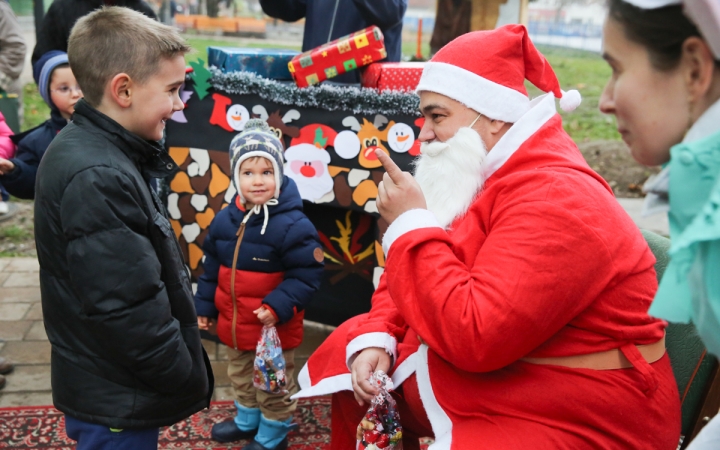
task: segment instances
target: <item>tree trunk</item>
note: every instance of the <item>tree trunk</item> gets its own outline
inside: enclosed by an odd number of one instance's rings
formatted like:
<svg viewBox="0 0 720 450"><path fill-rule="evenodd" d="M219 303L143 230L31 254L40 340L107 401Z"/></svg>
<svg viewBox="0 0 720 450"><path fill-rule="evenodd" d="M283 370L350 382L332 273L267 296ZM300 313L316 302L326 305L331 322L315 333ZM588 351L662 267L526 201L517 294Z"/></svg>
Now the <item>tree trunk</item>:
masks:
<svg viewBox="0 0 720 450"><path fill-rule="evenodd" d="M219 4L220 0L206 0L207 10L207 16L210 17L218 17L219 9Z"/></svg>

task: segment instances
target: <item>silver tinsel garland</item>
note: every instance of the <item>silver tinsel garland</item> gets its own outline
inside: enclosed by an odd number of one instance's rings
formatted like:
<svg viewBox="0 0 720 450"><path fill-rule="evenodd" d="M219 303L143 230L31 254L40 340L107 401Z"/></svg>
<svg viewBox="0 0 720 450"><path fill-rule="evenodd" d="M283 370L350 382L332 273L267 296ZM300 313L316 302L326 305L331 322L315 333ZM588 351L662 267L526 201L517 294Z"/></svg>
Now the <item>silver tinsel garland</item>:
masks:
<svg viewBox="0 0 720 450"><path fill-rule="evenodd" d="M293 82L285 83L265 78L253 73L240 71L225 73L214 67L209 69L212 74L211 83L215 90L239 95L254 94L270 102L307 108L317 108L332 111L340 110L347 111L352 111L356 114L406 115L419 116L419 98L414 92L388 91L379 92L373 89L330 85L320 85L299 89Z"/></svg>

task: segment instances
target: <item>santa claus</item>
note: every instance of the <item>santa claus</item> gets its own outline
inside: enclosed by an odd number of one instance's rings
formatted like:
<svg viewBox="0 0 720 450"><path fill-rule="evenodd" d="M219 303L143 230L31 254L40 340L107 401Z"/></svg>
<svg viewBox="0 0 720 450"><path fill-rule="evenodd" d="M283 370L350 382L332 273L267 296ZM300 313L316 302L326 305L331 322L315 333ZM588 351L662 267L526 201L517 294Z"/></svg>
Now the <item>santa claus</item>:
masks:
<svg viewBox="0 0 720 450"><path fill-rule="evenodd" d="M371 312L343 323L310 358L298 377L302 390L297 397L332 393L332 449L354 448L356 428L376 390L367 380L375 370L389 371L398 390L397 401L403 427L403 449L419 449L418 436L433 436L432 449L495 449L676 448L681 428L678 390L664 346L664 323L646 314L657 286L653 257L640 232L615 199L611 188L589 167L564 129L554 101L558 97L564 110L578 105L579 93L562 91L550 65L532 44L523 25L511 25L494 30L464 34L439 51L425 67L418 89L424 122L419 137L422 147L415 178L399 169L384 153L377 153L387 171L379 188L377 203L381 215L390 225L382 239L387 268L373 297ZM530 101L523 83L527 79L548 94Z"/></svg>

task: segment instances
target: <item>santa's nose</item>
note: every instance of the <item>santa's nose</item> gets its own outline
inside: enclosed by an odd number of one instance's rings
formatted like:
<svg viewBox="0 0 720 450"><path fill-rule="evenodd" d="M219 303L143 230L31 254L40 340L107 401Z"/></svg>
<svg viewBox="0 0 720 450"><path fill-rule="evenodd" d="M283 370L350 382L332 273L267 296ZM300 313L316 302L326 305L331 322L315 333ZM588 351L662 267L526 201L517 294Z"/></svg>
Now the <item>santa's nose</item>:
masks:
<svg viewBox="0 0 720 450"><path fill-rule="evenodd" d="M314 168L310 165L303 165L300 171L301 174L306 177L311 178L315 176L316 172Z"/></svg>

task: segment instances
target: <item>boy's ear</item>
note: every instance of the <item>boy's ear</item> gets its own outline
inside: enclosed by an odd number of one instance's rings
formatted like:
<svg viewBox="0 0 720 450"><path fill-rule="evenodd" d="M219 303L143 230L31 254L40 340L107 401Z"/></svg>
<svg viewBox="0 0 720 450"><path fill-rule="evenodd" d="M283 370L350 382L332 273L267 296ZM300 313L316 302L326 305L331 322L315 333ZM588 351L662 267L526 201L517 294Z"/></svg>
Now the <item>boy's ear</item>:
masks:
<svg viewBox="0 0 720 450"><path fill-rule="evenodd" d="M112 78L109 83L110 95L113 101L121 107L126 108L130 107L132 103L132 81L129 75L125 73L119 73Z"/></svg>

